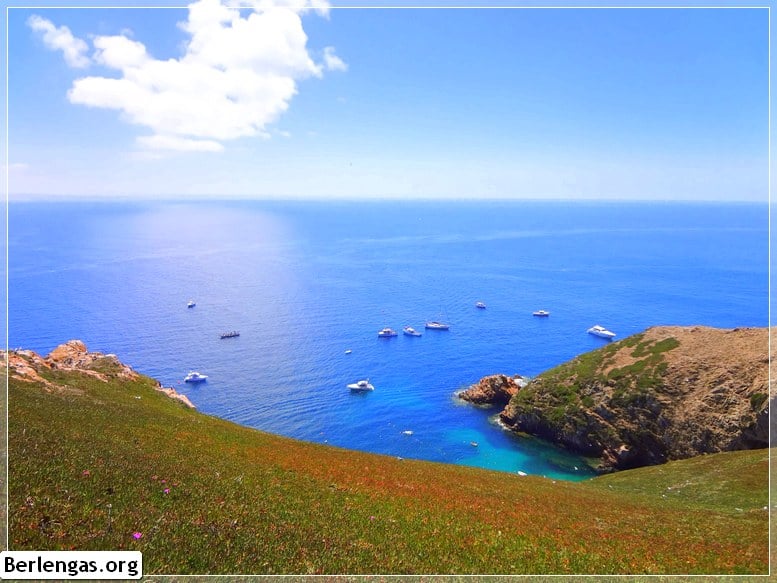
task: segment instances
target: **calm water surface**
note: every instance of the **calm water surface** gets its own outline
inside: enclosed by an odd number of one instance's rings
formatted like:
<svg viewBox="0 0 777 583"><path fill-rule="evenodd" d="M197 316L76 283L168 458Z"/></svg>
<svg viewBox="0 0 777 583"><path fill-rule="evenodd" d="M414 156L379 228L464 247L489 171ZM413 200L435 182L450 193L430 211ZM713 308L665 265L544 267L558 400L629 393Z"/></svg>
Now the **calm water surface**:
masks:
<svg viewBox="0 0 777 583"><path fill-rule="evenodd" d="M371 452L577 480L590 475L580 459L505 432L492 422L495 412L461 404L453 394L488 373L534 375L606 342L584 332L598 322L624 337L654 325L767 326L767 206L752 204L497 202L161 203L12 203L9 212L9 343L46 353L66 339L82 338L90 349L117 354L125 362L188 395L200 411L273 433ZM401 327L440 318L451 324L450 332L424 331L422 338L402 337ZM369 394L352 394L345 385L368 377L377 389ZM209 375L208 383L193 387L181 381L190 369ZM379 339L376 332L387 325L401 332L399 338ZM240 330L240 338L220 340L221 331ZM550 319L531 317L537 308L551 311ZM487 310L475 309L476 300L486 302Z"/></svg>

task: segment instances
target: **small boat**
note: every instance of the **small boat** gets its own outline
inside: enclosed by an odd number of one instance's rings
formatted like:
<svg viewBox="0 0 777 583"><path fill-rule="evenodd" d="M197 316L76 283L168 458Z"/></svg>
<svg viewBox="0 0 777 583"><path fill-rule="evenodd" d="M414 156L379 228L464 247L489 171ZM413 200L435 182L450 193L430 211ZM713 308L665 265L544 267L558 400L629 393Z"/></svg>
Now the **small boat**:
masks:
<svg viewBox="0 0 777 583"><path fill-rule="evenodd" d="M390 328L384 328L378 332L378 336L381 337L390 337L397 336L397 332Z"/></svg>
<svg viewBox="0 0 777 583"><path fill-rule="evenodd" d="M413 431L411 430L405 430L401 432L405 435L409 435L407 436L413 435Z"/></svg>
<svg viewBox="0 0 777 583"><path fill-rule="evenodd" d="M192 371L185 377L184 382L193 383L205 382L208 378L207 376L195 371Z"/></svg>
<svg viewBox="0 0 777 583"><path fill-rule="evenodd" d="M345 354L351 354L352 352L352 350L351 349L347 349L346 351L345 349Z"/></svg>
<svg viewBox="0 0 777 583"><path fill-rule="evenodd" d="M480 309L486 309L486 304L483 302L479 301L477 302L476 302L475 306Z"/></svg>
<svg viewBox="0 0 777 583"><path fill-rule="evenodd" d="M610 331L599 325L595 325L587 330L588 333L597 336L608 339L611 339L617 335Z"/></svg>
<svg viewBox="0 0 777 583"><path fill-rule="evenodd" d="M409 326L407 326L403 328L403 334L410 336L420 337L422 334L413 328Z"/></svg>
<svg viewBox="0 0 777 583"><path fill-rule="evenodd" d="M187 308L192 308L196 306L196 304L193 300L189 300L187 304Z"/></svg>
<svg viewBox="0 0 777 583"><path fill-rule="evenodd" d="M469 443L471 444L470 445L474 447L478 447L478 442L473 441Z"/></svg>
<svg viewBox="0 0 777 583"><path fill-rule="evenodd" d="M432 321L425 324L425 328L429 329L440 330L449 330L450 325L436 321Z"/></svg>
<svg viewBox="0 0 777 583"><path fill-rule="evenodd" d="M220 337L222 339L231 338L240 336L240 333L237 331L232 331L230 332L226 332L221 334Z"/></svg>
<svg viewBox="0 0 777 583"><path fill-rule="evenodd" d="M533 312L533 316L543 317L547 317L551 314L547 311L543 310L538 310Z"/></svg>
<svg viewBox="0 0 777 583"><path fill-rule="evenodd" d="M348 384L346 387L353 391L370 391L374 390L374 386L369 383L369 379L361 380L357 382L352 384Z"/></svg>

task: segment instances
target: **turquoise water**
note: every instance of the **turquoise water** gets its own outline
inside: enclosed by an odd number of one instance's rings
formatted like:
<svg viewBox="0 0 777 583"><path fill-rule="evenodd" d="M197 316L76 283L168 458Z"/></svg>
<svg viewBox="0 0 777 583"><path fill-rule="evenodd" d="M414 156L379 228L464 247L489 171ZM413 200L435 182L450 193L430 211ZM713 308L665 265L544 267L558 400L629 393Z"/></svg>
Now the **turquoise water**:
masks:
<svg viewBox="0 0 777 583"><path fill-rule="evenodd" d="M175 203L12 203L9 212L9 344L46 353L63 341L79 337L93 350L117 354L123 361L188 395L200 411L273 433L376 453L578 480L591 475L581 459L503 431L494 422L495 412L462 404L453 393L491 373L534 375L607 342L585 333L592 324L603 324L622 338L653 325L767 326L768 236L766 205L746 204L482 202L285 202ZM422 331L424 321L440 318L451 324L450 332L425 331L422 337L377 338L377 331L388 325L399 331L408 324ZM367 377L377 389L367 394L352 394L345 385ZM190 369L209 375L208 382L194 387L181 381ZM221 331L240 330L239 338L220 340ZM550 318L532 318L535 309L550 310ZM486 302L487 310L475 309L476 300Z"/></svg>

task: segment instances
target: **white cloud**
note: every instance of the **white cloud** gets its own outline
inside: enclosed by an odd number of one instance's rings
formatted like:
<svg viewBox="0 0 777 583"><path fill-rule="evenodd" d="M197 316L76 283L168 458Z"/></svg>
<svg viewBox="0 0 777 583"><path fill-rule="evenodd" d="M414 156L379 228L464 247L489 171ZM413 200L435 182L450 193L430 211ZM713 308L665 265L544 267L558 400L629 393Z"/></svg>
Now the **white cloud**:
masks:
<svg viewBox="0 0 777 583"><path fill-rule="evenodd" d="M145 46L141 43L131 40L125 36L98 36L93 41L96 51L93 58L96 63L101 64L114 69L122 69L142 66L148 59Z"/></svg>
<svg viewBox="0 0 777 583"><path fill-rule="evenodd" d="M210 140L198 140L169 136L156 135L152 136L142 136L137 139L138 143L145 148L152 150L164 150L187 151L192 152L196 151L203 152L219 152L224 150L223 146L218 142Z"/></svg>
<svg viewBox="0 0 777 583"><path fill-rule="evenodd" d="M143 44L124 35L94 37L94 63L118 72L120 77L88 76L75 80L67 95L73 104L118 110L126 122L149 128L153 134L137 139L139 147L155 151L222 151L223 141L246 137L270 137L267 128L286 111L297 90L297 83L305 78L322 76L325 70L346 70L346 64L334 54L334 47L325 47L323 63L315 63L307 49L308 38L303 28L301 15L312 10L324 16L328 15L328 4L321 0L256 0L249 11L223 4L216 0L199 0L189 6L188 18L178 26L189 35L181 58L162 60L154 58Z"/></svg>
<svg viewBox="0 0 777 583"><path fill-rule="evenodd" d="M329 46L324 48L324 65L327 70L334 71L347 71L348 65L336 55L334 47Z"/></svg>
<svg viewBox="0 0 777 583"><path fill-rule="evenodd" d="M28 26L35 32L40 34L45 46L51 50L61 50L67 64L72 67L77 68L85 68L90 64L90 60L86 54L88 50L88 46L86 42L73 36L72 32L65 26L56 27L52 22L36 15L32 15L27 21Z"/></svg>

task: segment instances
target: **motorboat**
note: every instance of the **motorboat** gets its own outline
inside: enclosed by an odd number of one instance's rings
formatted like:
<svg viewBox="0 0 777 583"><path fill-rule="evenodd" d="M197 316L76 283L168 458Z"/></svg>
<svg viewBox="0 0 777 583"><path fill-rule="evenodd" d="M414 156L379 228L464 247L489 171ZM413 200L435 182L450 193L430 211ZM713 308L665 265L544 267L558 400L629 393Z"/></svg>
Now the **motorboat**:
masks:
<svg viewBox="0 0 777 583"><path fill-rule="evenodd" d="M345 349L345 354L351 354L352 352L352 350L351 349L347 349L346 351Z"/></svg>
<svg viewBox="0 0 777 583"><path fill-rule="evenodd" d="M420 337L422 334L413 328L409 326L407 326L403 328L403 334L410 336Z"/></svg>
<svg viewBox="0 0 777 583"><path fill-rule="evenodd" d="M479 301L477 302L476 302L475 306L480 309L486 309L486 304L483 302Z"/></svg>
<svg viewBox="0 0 777 583"><path fill-rule="evenodd" d="M189 300L187 304L187 308L192 308L196 306L196 304L193 300Z"/></svg>
<svg viewBox="0 0 777 583"><path fill-rule="evenodd" d="M378 336L381 337L390 337L397 336L397 332L390 328L384 328L378 332Z"/></svg>
<svg viewBox="0 0 777 583"><path fill-rule="evenodd" d="M374 386L369 383L369 379L364 379L366 380L361 380L355 383L349 384L347 386L350 390L355 391L370 391L374 390Z"/></svg>
<svg viewBox="0 0 777 583"><path fill-rule="evenodd" d="M538 310L533 312L533 316L543 317L547 317L551 314L547 311L543 310Z"/></svg>
<svg viewBox="0 0 777 583"><path fill-rule="evenodd" d="M207 376L195 371L192 371L185 377L184 382L192 383L196 383L205 382L208 378Z"/></svg>
<svg viewBox="0 0 777 583"><path fill-rule="evenodd" d="M438 330L449 330L450 325L435 321L430 321L425 324L425 328L429 329Z"/></svg>
<svg viewBox="0 0 777 583"><path fill-rule="evenodd" d="M617 335L614 332L610 331L599 325L595 325L586 331L593 335L608 339L611 339Z"/></svg>
<svg viewBox="0 0 777 583"><path fill-rule="evenodd" d="M232 338L241 336L239 335L241 334L237 331L233 331L229 332L221 333L220 338L223 339Z"/></svg>

